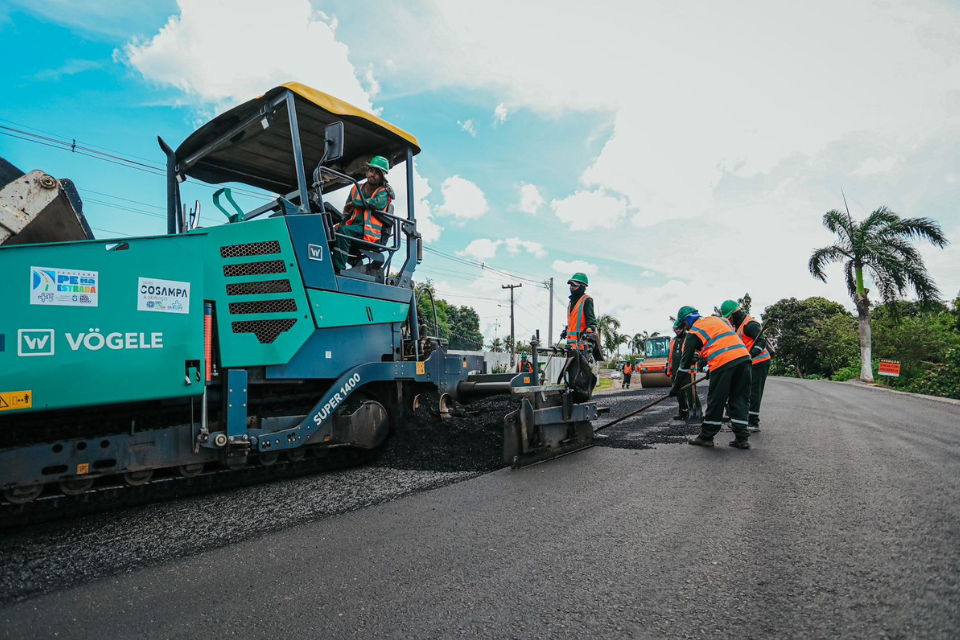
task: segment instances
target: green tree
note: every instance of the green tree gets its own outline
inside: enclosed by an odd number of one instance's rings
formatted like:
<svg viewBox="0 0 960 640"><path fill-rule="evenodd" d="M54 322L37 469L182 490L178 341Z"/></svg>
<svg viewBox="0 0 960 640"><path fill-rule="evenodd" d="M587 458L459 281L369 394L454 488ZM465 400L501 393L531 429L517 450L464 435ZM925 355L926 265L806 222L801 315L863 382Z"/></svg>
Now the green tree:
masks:
<svg viewBox="0 0 960 640"><path fill-rule="evenodd" d="M831 374L820 361L820 353L805 332L819 321L828 320L834 316L843 316L853 321L852 316L841 304L819 297L812 297L802 300L794 298L782 299L767 307L763 313L766 325L764 336L772 348L775 355L772 373L783 375L796 375L800 377L811 375L827 375Z"/></svg>
<svg viewBox="0 0 960 640"><path fill-rule="evenodd" d="M611 342L619 329L621 325L620 321L608 313L597 317L598 330L600 334L601 344L605 347L609 344L615 344Z"/></svg>
<svg viewBox="0 0 960 640"><path fill-rule="evenodd" d="M450 345L451 349L468 350L480 350L483 346L483 337L479 327L479 314L471 307L465 306L449 306L446 310L446 314L449 320L450 334Z"/></svg>
<svg viewBox="0 0 960 640"><path fill-rule="evenodd" d="M495 337L487 347L488 350L495 353L500 353L504 352L504 346L503 341L500 337Z"/></svg>
<svg viewBox="0 0 960 640"><path fill-rule="evenodd" d="M921 256L911 241L917 239L924 239L941 248L948 243L938 223L930 218L903 218L883 206L874 211L862 222L854 222L847 209L846 216L838 210L828 211L823 218L823 225L838 237L834 244L815 250L808 263L810 274L826 283L825 266L835 262L844 262L845 274L848 291L857 308L860 335L861 379L873 382L872 363L871 310L868 296L870 290L865 287L864 270L868 270L883 302L892 302L912 288L921 302L936 300L940 293L927 271Z"/></svg>
<svg viewBox="0 0 960 640"><path fill-rule="evenodd" d="M648 336L646 331L639 333L635 333L630 340L630 346L632 354L642 354L644 349L645 342Z"/></svg>
<svg viewBox="0 0 960 640"><path fill-rule="evenodd" d="M737 301L741 308L746 314L750 314L752 302L752 299L749 293L745 293L743 297L738 299Z"/></svg>

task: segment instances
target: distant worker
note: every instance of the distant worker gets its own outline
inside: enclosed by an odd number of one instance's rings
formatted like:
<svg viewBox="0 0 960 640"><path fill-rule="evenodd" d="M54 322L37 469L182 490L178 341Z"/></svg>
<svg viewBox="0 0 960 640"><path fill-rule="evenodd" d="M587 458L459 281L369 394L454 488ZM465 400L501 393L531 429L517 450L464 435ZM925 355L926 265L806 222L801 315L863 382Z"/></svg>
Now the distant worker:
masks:
<svg viewBox="0 0 960 640"><path fill-rule="evenodd" d="M622 388L629 388L633 371L633 364L629 361L624 364L622 375Z"/></svg>
<svg viewBox="0 0 960 640"><path fill-rule="evenodd" d="M668 358L665 373L675 385L679 383L680 388L691 382L689 373L682 376L678 373L679 364L681 360L684 341L686 334L685 327L676 321L673 328L675 335L669 343ZM677 392L678 414L672 420L686 420L689 413L689 408L692 403L692 388Z"/></svg>
<svg viewBox="0 0 960 640"><path fill-rule="evenodd" d="M702 317L694 307L684 306L677 313L678 322L687 332L677 373L689 375L698 349L710 369L707 407L699 436L688 441L690 445L714 447L714 438L721 428L724 406L729 402L731 426L736 438L729 444L735 448L749 449L748 415L750 399L751 361L749 352L726 319L713 316ZM679 375L669 395L676 397L682 384Z"/></svg>
<svg viewBox="0 0 960 640"><path fill-rule="evenodd" d="M534 371L532 363L528 359L527 353L521 353L521 358L518 364L518 373L533 373Z"/></svg>
<svg viewBox="0 0 960 640"><path fill-rule="evenodd" d="M354 239L361 239L367 242L379 243L382 237L384 220L375 213L387 210L394 196L386 177L389 167L388 161L383 156L374 156L369 162L366 169L366 182L362 185L359 194L355 184L351 189L343 211L345 216L349 215L346 221L333 227L336 236L332 259L334 268L339 271L347 267L351 249ZM365 208L364 197L370 208Z"/></svg>
<svg viewBox="0 0 960 640"><path fill-rule="evenodd" d="M568 282L570 290L570 301L568 307L568 324L566 329L562 331L560 337L567 341L567 348L583 352L586 358L595 350L597 331L597 324L592 297L585 293L588 283L588 277L583 273L575 273Z"/></svg>
<svg viewBox="0 0 960 640"><path fill-rule="evenodd" d="M723 317L727 318L750 353L752 362L750 404L748 418L748 430L752 432L760 432L759 424L760 408L765 384L771 364L771 356L765 340L762 336L757 340L762 328L760 323L742 310L739 303L733 300L727 300L721 305L720 310Z"/></svg>

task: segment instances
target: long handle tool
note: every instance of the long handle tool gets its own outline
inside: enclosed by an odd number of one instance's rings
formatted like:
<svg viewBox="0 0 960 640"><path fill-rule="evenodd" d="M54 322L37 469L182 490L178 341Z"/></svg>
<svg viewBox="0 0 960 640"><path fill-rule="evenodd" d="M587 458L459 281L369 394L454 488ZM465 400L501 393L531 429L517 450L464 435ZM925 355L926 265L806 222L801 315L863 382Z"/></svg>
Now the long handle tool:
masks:
<svg viewBox="0 0 960 640"><path fill-rule="evenodd" d="M634 416L658 404L671 397L670 395L664 395L658 399L632 412L613 421L594 430L594 434L614 425L626 419ZM706 375L689 383L678 390L680 392L692 387L706 379Z"/></svg>

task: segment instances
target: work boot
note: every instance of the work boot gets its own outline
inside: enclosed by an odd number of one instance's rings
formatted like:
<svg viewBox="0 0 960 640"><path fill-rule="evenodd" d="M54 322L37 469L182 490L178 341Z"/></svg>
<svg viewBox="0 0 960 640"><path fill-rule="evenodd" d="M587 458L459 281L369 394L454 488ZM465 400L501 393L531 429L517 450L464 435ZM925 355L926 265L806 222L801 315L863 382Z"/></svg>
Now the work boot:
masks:
<svg viewBox="0 0 960 640"><path fill-rule="evenodd" d="M713 439L709 438L710 439L699 437L689 439L688 444L696 446L707 447L714 447L715 445Z"/></svg>
<svg viewBox="0 0 960 640"><path fill-rule="evenodd" d="M689 411L682 411L672 418L672 420L683 421L687 420Z"/></svg>
<svg viewBox="0 0 960 640"><path fill-rule="evenodd" d="M740 449L749 449L752 447L747 440L734 440L729 443L729 446Z"/></svg>

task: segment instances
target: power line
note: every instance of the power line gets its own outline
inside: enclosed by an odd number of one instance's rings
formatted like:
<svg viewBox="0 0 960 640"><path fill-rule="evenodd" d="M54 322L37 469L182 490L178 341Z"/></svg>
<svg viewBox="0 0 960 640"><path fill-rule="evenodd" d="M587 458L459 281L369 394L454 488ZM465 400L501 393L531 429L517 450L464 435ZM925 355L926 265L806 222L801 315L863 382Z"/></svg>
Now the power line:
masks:
<svg viewBox="0 0 960 640"><path fill-rule="evenodd" d="M76 139L55 138L53 134L45 136L14 128L0 125L0 134L13 138L57 149L78 155L87 157L166 178L166 172L164 166L159 164L149 164L131 159L138 156L122 157L121 152L107 153L96 150L93 145L87 146L77 144ZM231 187L233 192L264 200L274 199L271 195L241 188ZM215 191L219 186L206 184L198 181L192 184Z"/></svg>

